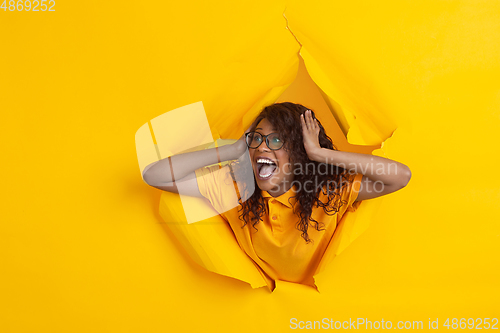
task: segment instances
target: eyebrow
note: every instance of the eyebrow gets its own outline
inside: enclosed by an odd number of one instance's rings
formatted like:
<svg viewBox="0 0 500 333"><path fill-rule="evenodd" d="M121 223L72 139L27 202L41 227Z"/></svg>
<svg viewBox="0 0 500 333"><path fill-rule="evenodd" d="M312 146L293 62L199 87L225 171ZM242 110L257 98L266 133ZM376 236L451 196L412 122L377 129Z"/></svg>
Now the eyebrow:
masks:
<svg viewBox="0 0 500 333"><path fill-rule="evenodd" d="M254 131L258 130L262 130L262 128L255 128ZM274 132L272 133L276 133L278 132Z"/></svg>

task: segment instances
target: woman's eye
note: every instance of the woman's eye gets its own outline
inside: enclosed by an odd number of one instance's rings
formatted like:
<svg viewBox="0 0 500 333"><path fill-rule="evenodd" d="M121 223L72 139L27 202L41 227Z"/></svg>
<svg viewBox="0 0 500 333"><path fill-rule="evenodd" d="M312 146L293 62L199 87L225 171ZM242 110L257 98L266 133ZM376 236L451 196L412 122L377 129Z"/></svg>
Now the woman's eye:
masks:
<svg viewBox="0 0 500 333"><path fill-rule="evenodd" d="M276 137L272 139L272 142L275 143L279 143L282 141L278 138Z"/></svg>
<svg viewBox="0 0 500 333"><path fill-rule="evenodd" d="M253 140L256 142L260 142L262 139L262 138L258 136L254 136Z"/></svg>

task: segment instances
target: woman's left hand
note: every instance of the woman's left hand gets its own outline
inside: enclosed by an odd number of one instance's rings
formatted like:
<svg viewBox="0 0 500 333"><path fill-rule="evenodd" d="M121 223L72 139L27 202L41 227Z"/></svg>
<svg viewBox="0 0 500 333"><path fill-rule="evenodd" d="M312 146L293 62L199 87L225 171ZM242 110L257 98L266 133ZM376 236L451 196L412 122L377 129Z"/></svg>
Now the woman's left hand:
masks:
<svg viewBox="0 0 500 333"><path fill-rule="evenodd" d="M318 152L321 148L319 141L319 136L320 128L318 123L316 119L313 119L311 110L307 110L304 114L300 115L303 135L304 146L309 159L314 160L313 156L314 157Z"/></svg>

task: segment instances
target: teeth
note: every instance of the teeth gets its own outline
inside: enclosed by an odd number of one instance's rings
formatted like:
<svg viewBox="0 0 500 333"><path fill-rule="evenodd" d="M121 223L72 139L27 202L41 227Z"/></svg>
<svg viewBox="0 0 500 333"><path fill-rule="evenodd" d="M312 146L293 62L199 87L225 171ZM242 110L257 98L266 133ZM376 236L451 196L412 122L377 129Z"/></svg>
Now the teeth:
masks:
<svg viewBox="0 0 500 333"><path fill-rule="evenodd" d="M271 161L267 159L263 159L261 158L257 160L257 163L261 163L272 164L276 164Z"/></svg>
<svg viewBox="0 0 500 333"><path fill-rule="evenodd" d="M258 174L263 178L265 178L271 175L272 173L273 172L270 173L265 175L261 174Z"/></svg>

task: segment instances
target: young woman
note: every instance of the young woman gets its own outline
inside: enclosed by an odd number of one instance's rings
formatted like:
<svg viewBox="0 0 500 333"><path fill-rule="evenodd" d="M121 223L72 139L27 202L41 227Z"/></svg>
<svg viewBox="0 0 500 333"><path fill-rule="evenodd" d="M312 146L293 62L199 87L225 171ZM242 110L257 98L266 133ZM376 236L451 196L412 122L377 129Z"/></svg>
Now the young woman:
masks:
<svg viewBox="0 0 500 333"><path fill-rule="evenodd" d="M143 173L144 180L150 185L161 190L179 193L200 197L205 197L228 223L232 229L240 246L255 263L267 281L282 280L314 286L313 277L322 258L329 245L336 227L347 210L355 210L360 201L385 195L403 188L410 181L411 173L408 167L398 162L372 155L338 151L313 112L302 105L288 102L273 104L264 108L242 138L233 144L222 147L172 156L149 165ZM239 189L237 205L229 200L235 188ZM216 163L230 160L239 160L220 169ZM240 179L248 179L242 187ZM252 178L247 176L250 171Z"/></svg>

